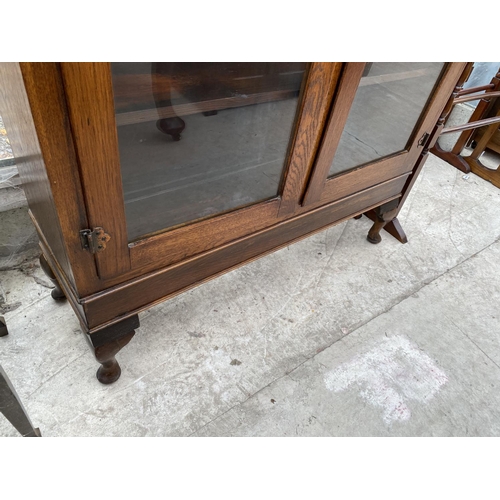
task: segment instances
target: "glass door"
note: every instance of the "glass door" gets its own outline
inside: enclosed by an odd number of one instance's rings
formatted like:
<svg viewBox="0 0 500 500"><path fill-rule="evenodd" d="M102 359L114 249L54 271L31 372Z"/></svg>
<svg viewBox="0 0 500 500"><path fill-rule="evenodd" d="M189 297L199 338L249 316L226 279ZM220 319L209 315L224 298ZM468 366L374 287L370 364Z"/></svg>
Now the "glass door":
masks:
<svg viewBox="0 0 500 500"><path fill-rule="evenodd" d="M268 227L283 219L299 203L306 177L311 167L343 63L121 63L61 63L61 70L74 138L78 152L87 210L92 225L102 227L110 237L105 250L95 256L100 278L128 277L169 265Z"/></svg>
<svg viewBox="0 0 500 500"><path fill-rule="evenodd" d="M371 63L348 63L344 69L325 137L322 143L315 170L304 199L304 204L332 201L353 193L353 188L360 190L373 186L375 182L383 182L409 173L436 121L444 102L443 85L446 75L448 80L453 79L454 71L450 72L450 65L440 62L375 62Z"/></svg>
<svg viewBox="0 0 500 500"><path fill-rule="evenodd" d="M307 71L307 63L112 63L111 68L128 238L131 242L153 233L166 230L275 198L279 195L299 102L299 96Z"/></svg>

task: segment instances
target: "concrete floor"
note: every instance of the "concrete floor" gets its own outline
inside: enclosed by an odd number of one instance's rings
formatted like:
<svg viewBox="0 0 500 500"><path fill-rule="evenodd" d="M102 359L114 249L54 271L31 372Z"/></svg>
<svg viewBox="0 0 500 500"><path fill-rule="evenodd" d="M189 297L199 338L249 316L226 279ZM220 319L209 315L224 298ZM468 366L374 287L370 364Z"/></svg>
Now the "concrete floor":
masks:
<svg viewBox="0 0 500 500"><path fill-rule="evenodd" d="M467 176L433 156L428 161L399 218L410 240L405 246L385 234L381 245L370 245L365 238L371 222L366 219L348 221L259 260L140 314L141 325L131 343L117 355L123 371L120 380L111 386L100 385L94 376L97 368L69 305L52 301L41 270L26 263L2 274L3 293L8 303L21 303L5 314L11 335L0 339L0 362L16 387L34 423L47 436L500 436L500 216L500 190L472 174ZM15 431L0 417L0 436L16 436Z"/></svg>

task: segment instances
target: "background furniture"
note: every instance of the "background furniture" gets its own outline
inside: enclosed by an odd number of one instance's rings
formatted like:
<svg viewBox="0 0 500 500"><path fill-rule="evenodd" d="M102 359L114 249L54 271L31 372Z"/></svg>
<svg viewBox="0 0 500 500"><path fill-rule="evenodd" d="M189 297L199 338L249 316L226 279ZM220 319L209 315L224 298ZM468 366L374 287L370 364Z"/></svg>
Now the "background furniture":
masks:
<svg viewBox="0 0 500 500"><path fill-rule="evenodd" d="M41 437L40 429L34 428L23 405L7 375L0 365L0 411L18 431L24 437ZM0 317L0 336L7 336L8 334L6 323L3 317Z"/></svg>
<svg viewBox="0 0 500 500"><path fill-rule="evenodd" d="M22 403L13 386L2 367L0 365L0 411L9 421L23 437L42 437L39 428L34 428Z"/></svg>
<svg viewBox="0 0 500 500"><path fill-rule="evenodd" d="M441 134L447 134L461 132L451 151L445 151L437 142L431 151L441 158L465 173L472 172L500 187L500 170L489 169L480 162L480 158L486 149L490 149L500 154L500 133L499 129L500 117L500 70L488 84L468 88L464 88L464 84L470 76L474 67L474 63L469 62L458 81L453 93L453 97L446 107L440 119L445 124L454 107L458 104L479 100L477 105L467 124L451 126L443 129ZM473 146L473 151L468 157L461 154L466 146Z"/></svg>
<svg viewBox="0 0 500 500"><path fill-rule="evenodd" d="M365 213L375 220L367 239L378 244L382 227L387 229L401 241L407 240L396 218L441 129L437 122L466 63L41 63L1 64L0 105L9 133L43 254L40 262L55 285L54 298L68 297L100 366L96 377L103 383L115 382L121 373L114 355L131 340L139 324L138 313L165 299L331 225Z"/></svg>

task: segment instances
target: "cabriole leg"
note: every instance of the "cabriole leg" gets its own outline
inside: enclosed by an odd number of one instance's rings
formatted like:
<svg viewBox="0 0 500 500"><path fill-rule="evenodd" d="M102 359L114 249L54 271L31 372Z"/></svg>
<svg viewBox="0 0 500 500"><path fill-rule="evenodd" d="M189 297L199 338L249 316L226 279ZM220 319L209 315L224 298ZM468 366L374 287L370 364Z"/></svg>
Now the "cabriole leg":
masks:
<svg viewBox="0 0 500 500"><path fill-rule="evenodd" d="M40 265L42 269L51 282L55 286L51 293L52 298L55 300L64 300L66 297L57 280L44 255L42 254L40 257Z"/></svg>
<svg viewBox="0 0 500 500"><path fill-rule="evenodd" d="M118 380L121 374L121 369L115 357L118 352L129 343L135 334L135 329L139 327L139 323L138 316L136 315L91 334L87 334L87 338L97 360L101 365L97 372L97 379L104 384L110 384Z"/></svg>

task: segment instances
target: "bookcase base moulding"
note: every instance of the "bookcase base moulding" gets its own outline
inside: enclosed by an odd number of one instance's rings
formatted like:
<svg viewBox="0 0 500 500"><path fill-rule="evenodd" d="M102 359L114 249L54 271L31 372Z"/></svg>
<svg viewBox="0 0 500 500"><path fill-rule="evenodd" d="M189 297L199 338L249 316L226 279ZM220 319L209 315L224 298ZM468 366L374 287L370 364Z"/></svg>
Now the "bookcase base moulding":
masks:
<svg viewBox="0 0 500 500"><path fill-rule="evenodd" d="M365 214L374 221L366 239L379 244L382 228L405 244L407 238L396 218L443 126L440 119L466 63L1 63L0 68L0 110L6 125L42 251L40 264L54 285L52 298L70 302L99 364L97 380L108 385L121 376L115 355L130 342L139 324L138 314L151 306L244 264L340 222Z"/></svg>

